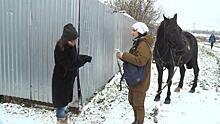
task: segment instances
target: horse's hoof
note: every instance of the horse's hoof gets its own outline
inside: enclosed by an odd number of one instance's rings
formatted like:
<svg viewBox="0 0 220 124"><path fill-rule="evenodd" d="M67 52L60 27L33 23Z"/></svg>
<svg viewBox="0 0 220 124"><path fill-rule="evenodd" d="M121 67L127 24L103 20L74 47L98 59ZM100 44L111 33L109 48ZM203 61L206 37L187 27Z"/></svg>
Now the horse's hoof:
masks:
<svg viewBox="0 0 220 124"><path fill-rule="evenodd" d="M158 102L156 101L160 101L160 98L159 97L155 97L154 100L154 101Z"/></svg>
<svg viewBox="0 0 220 124"><path fill-rule="evenodd" d="M195 89L189 89L191 90L188 92L193 93L195 92Z"/></svg>
<svg viewBox="0 0 220 124"><path fill-rule="evenodd" d="M179 87L177 87L174 91L179 93L181 88Z"/></svg>
<svg viewBox="0 0 220 124"><path fill-rule="evenodd" d="M164 105L165 104L170 104L171 99L170 101L170 99L165 99Z"/></svg>

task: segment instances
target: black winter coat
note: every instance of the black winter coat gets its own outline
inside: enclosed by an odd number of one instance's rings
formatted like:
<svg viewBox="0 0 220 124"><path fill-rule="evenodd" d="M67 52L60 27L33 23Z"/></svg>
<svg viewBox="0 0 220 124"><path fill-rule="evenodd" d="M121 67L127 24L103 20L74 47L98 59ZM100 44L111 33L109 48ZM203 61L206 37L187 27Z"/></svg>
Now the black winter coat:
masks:
<svg viewBox="0 0 220 124"><path fill-rule="evenodd" d="M61 50L57 42L54 52L55 65L54 67L52 81L52 98L53 106L56 107L63 107L67 105L68 105L68 103L72 101L73 91L73 86L75 78L77 75L77 69L82 66L87 62L89 61L88 58L91 62L91 57L90 57L86 55L78 55L77 53L76 46L72 47L72 48L67 45L64 46L64 51Z"/></svg>

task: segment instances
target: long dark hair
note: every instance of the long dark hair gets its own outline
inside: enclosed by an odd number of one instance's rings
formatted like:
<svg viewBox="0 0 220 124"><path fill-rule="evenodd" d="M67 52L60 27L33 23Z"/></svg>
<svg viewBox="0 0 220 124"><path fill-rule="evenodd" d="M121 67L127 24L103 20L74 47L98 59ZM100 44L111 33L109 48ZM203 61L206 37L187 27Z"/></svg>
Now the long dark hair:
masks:
<svg viewBox="0 0 220 124"><path fill-rule="evenodd" d="M64 51L64 45L66 45L67 41L65 40L64 39L62 35L61 37L57 42L57 44L62 51Z"/></svg>

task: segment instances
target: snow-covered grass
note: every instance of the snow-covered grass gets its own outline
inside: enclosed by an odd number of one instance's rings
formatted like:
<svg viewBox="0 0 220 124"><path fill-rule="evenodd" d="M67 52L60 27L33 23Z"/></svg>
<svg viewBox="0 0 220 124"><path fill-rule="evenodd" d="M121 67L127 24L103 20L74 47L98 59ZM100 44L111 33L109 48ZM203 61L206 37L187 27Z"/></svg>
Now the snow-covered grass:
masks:
<svg viewBox="0 0 220 124"><path fill-rule="evenodd" d="M219 63L220 59L220 47L214 47L212 51L209 44L199 43L199 56L198 61L200 70L198 84L195 94L187 92L190 90L192 81L194 77L193 70L186 70L183 89L178 93L174 92L174 89L177 87L180 76L179 75L179 68L174 76L172 88L171 93L171 103L168 105L163 103L165 99L166 95L167 88L164 89L161 95L161 101L157 102L153 100L155 96L157 88L157 71L155 65L156 64L152 64L152 73L151 84L145 100L145 124L216 124L220 124L219 113L220 115L220 67ZM110 83L106 84L105 88L101 91L97 93L91 101L87 105L82 108L82 112L78 115L70 115L70 119L73 124L128 124L133 122L133 114L132 109L128 102L127 97L128 90L123 82L123 90L119 92L119 86L120 75L116 74ZM53 111L40 108L30 108L19 105L8 103L2 103L0 106L0 124L56 124L55 112ZM164 79L164 83L167 77L167 73L165 70Z"/></svg>

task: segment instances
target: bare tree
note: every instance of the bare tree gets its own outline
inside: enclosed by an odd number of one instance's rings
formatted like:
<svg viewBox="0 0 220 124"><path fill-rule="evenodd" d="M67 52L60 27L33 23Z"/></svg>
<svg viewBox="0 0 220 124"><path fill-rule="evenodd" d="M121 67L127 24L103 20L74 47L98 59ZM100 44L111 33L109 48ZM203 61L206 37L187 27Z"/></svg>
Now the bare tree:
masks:
<svg viewBox="0 0 220 124"><path fill-rule="evenodd" d="M145 23L149 26L153 26L160 17L161 13L161 10L159 9L155 9L154 3L155 5L156 0L112 0L108 2L110 6L116 10L121 11L121 10L125 11L135 19L138 21L144 22Z"/></svg>

